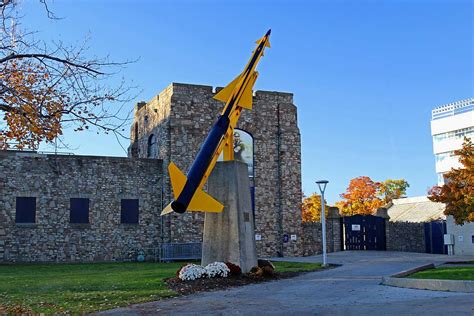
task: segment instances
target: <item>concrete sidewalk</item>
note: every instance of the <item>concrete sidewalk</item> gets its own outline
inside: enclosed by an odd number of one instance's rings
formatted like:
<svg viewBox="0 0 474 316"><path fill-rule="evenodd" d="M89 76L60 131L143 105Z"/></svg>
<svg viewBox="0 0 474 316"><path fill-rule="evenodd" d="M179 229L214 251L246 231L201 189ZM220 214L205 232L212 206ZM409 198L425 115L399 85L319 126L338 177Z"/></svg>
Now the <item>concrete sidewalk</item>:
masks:
<svg viewBox="0 0 474 316"><path fill-rule="evenodd" d="M327 255L329 263L343 264L338 268L304 274L295 278L247 286L220 291L203 293L131 306L102 313L112 315L171 315L324 315L360 315L366 313L370 315L474 315L474 294L455 293L398 288L380 285L381 278L395 273L429 263L440 264L447 261L474 259L440 255L379 251L345 251ZM285 261L321 262L320 256L299 258L284 258Z"/></svg>

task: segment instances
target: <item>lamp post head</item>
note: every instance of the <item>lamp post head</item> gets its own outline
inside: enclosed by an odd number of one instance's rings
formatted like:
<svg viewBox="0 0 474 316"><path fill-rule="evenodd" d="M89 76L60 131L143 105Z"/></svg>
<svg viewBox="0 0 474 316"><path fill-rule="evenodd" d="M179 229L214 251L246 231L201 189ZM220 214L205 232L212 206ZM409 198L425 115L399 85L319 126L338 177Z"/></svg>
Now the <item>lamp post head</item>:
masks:
<svg viewBox="0 0 474 316"><path fill-rule="evenodd" d="M329 181L327 180L320 180L316 181L316 184L318 184L319 189L322 194L324 194L325 189L327 184L328 184Z"/></svg>

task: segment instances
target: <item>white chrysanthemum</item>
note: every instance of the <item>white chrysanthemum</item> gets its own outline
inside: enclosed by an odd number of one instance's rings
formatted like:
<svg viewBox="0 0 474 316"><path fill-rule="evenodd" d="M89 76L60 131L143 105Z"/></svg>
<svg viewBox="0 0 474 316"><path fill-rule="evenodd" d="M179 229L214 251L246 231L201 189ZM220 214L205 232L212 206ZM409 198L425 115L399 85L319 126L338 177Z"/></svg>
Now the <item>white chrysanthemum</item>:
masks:
<svg viewBox="0 0 474 316"><path fill-rule="evenodd" d="M203 267L199 265L192 264L188 264L182 268L179 273L179 278L184 281L189 280L196 280L196 279L204 277L206 274L206 269Z"/></svg>
<svg viewBox="0 0 474 316"><path fill-rule="evenodd" d="M230 274L230 270L225 263L221 262L215 262L207 265L205 268L207 275L209 278L216 277L226 277Z"/></svg>

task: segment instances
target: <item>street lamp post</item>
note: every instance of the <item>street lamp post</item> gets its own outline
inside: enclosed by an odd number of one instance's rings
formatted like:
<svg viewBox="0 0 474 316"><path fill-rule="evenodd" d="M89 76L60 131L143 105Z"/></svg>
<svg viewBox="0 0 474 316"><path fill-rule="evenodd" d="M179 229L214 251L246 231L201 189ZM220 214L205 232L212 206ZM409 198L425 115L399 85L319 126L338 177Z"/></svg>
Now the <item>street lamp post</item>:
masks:
<svg viewBox="0 0 474 316"><path fill-rule="evenodd" d="M326 180L320 180L315 182L317 183L321 194L321 203L322 209L321 214L322 234L322 239L323 259L323 267L327 267L327 256L326 251L327 253L326 246L326 233L325 212L325 205L324 194L328 181Z"/></svg>

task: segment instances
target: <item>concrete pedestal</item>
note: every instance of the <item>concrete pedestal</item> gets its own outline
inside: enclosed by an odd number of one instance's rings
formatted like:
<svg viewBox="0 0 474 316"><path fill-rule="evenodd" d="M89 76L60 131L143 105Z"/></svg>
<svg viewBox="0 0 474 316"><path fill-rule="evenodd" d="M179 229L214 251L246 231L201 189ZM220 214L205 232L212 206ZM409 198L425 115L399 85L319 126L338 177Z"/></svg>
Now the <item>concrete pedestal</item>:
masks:
<svg viewBox="0 0 474 316"><path fill-rule="evenodd" d="M243 272L248 272L253 267L257 265L257 260L255 240L254 220L252 212L251 202L250 185L248 177L248 173L247 164L236 161L226 161L217 163L208 181L208 193L225 205L222 213L205 213L202 255L202 265L206 265L213 262L218 261L224 262L228 261L239 265Z"/></svg>

